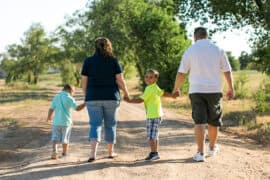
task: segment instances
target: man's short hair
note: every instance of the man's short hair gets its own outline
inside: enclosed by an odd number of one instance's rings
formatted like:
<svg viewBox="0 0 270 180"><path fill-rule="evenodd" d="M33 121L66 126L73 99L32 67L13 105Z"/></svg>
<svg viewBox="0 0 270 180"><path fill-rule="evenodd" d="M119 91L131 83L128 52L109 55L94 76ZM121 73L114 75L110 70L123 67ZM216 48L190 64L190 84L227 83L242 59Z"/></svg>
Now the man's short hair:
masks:
<svg viewBox="0 0 270 180"><path fill-rule="evenodd" d="M203 39L207 37L208 35L207 33L207 29L203 27L197 27L196 29L195 27L194 33L194 37L196 37L198 39Z"/></svg>
<svg viewBox="0 0 270 180"><path fill-rule="evenodd" d="M70 92L75 88L73 86L69 84L65 84L63 88L63 91L67 91Z"/></svg>

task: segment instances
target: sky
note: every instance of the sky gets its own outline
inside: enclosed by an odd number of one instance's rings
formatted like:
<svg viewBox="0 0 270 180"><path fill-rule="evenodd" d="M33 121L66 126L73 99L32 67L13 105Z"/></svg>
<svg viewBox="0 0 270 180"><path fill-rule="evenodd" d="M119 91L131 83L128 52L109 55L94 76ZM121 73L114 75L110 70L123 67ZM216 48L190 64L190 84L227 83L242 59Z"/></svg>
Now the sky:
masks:
<svg viewBox="0 0 270 180"><path fill-rule="evenodd" d="M7 46L14 43L19 44L20 40L23 36L24 32L26 32L33 23L41 23L45 29L48 33L54 30L60 25L64 23L65 21L64 17L70 15L76 11L85 7L87 0L0 0L0 53L4 52ZM242 51L250 52L250 49L248 45L248 35L241 30L235 30L231 32L220 33L213 36L212 40L226 51L231 51L234 56L238 57ZM190 27L187 32L192 32L194 28ZM190 37L193 35L190 33Z"/></svg>

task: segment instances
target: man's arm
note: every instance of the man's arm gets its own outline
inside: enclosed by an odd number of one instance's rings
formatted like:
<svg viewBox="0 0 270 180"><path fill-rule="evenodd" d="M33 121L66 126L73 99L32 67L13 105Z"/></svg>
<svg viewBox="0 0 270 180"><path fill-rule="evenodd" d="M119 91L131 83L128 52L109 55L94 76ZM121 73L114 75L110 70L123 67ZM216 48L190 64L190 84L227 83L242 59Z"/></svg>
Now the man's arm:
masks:
<svg viewBox="0 0 270 180"><path fill-rule="evenodd" d="M228 87L228 89L227 94L226 94L229 100L234 98L234 91L233 80L231 71L226 71L228 72L224 72L224 74Z"/></svg>
<svg viewBox="0 0 270 180"><path fill-rule="evenodd" d="M86 94L87 86L88 80L88 76L86 76L82 75L82 89L85 96Z"/></svg>
<svg viewBox="0 0 270 180"><path fill-rule="evenodd" d="M178 72L176 76L175 83L174 82L173 96L175 97L179 96L179 89L182 85L185 79L185 74L180 72Z"/></svg>

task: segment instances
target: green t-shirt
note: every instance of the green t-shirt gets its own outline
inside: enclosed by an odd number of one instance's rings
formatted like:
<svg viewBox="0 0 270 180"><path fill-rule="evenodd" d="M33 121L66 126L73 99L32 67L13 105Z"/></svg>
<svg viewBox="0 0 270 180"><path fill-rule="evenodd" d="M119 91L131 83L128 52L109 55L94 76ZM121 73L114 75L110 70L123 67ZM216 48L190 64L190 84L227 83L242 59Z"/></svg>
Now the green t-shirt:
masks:
<svg viewBox="0 0 270 180"><path fill-rule="evenodd" d="M72 96L70 96L70 94L64 91L62 91L54 97L52 102L50 108L51 109L55 110L55 114L53 120L53 125L56 126L71 126L72 124L71 113L71 109L75 109L77 108L77 104Z"/></svg>
<svg viewBox="0 0 270 180"><path fill-rule="evenodd" d="M149 85L146 87L144 92L142 96L139 97L142 99L143 99L146 110L146 115L148 119L151 118L158 118L162 116L163 114L161 103L161 98L159 98L163 95L164 91L160 89L156 83Z"/></svg>

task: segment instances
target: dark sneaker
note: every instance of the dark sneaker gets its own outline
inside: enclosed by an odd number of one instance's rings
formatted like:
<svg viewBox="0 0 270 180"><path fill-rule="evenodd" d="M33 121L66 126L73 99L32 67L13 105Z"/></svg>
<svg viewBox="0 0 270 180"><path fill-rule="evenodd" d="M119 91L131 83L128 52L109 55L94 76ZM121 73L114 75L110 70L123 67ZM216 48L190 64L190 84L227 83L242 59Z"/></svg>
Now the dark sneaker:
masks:
<svg viewBox="0 0 270 180"><path fill-rule="evenodd" d="M150 153L149 153L148 157L145 158L145 161L151 161L155 160L160 159L160 157L158 153L159 152L152 152Z"/></svg>
<svg viewBox="0 0 270 180"><path fill-rule="evenodd" d="M65 157L67 156L67 153L62 153L62 156Z"/></svg>

